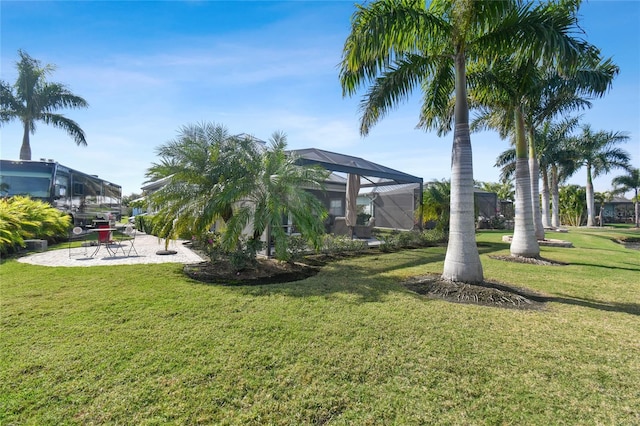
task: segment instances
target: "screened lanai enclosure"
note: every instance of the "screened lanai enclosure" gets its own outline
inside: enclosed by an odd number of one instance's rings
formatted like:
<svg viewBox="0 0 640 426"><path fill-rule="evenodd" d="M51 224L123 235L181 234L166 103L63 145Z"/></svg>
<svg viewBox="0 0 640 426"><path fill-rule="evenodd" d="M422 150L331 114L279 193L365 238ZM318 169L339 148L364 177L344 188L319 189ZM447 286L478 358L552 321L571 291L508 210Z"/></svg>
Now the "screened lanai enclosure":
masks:
<svg viewBox="0 0 640 426"><path fill-rule="evenodd" d="M420 212L422 201L423 179L361 158L322 150L315 148L288 151L297 157L300 165L317 165L332 172L323 190L309 190L326 205L329 215L326 225L326 231L336 234L352 234L359 237L369 237L370 228L374 226L384 228L409 230L421 227Z"/></svg>

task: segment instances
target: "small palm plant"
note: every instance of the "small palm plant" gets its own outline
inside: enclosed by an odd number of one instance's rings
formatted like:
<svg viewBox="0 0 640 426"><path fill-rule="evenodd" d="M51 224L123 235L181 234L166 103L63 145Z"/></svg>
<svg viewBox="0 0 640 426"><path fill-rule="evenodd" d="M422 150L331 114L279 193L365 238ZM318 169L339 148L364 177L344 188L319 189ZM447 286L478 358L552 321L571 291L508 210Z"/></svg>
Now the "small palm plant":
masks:
<svg viewBox="0 0 640 426"><path fill-rule="evenodd" d="M311 244L317 250L321 245L321 236L324 232L323 220L328 216L325 207L308 189L319 189L329 174L326 170L314 167L304 167L297 164L298 159L290 153L286 152L286 137L283 133L277 132L271 136L269 147L260 155L260 167L255 172L253 181L240 203L236 204L233 215L228 223L228 229L224 239L228 245L237 240L244 229L251 225L253 231L251 239L257 242L266 232L266 240L270 241L272 236L275 246L275 254L278 259L288 259L288 236L283 223L290 215L297 229Z"/></svg>
<svg viewBox="0 0 640 426"><path fill-rule="evenodd" d="M274 237L276 257L286 259L288 238L283 227L283 218L290 216L301 234L315 247L319 247L326 211L320 201L305 189L319 189L327 176L326 170L296 165L297 159L286 152L286 136L281 133L274 133L269 146L265 147L253 138L232 136L223 125L206 123L183 127L176 139L165 144L158 149L162 161L151 166L146 175L153 180L166 178L167 184L149 197L151 206L156 209L154 232L167 240L180 235L203 235L215 226L222 235L222 247L229 251L245 251L254 256L263 235L269 241Z"/></svg>

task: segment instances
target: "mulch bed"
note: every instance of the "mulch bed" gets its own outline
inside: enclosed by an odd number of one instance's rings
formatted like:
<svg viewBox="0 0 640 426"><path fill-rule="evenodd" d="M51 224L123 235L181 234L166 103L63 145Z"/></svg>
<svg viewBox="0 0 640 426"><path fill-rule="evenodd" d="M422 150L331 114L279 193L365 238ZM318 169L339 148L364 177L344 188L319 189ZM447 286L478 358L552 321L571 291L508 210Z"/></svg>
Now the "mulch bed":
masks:
<svg viewBox="0 0 640 426"><path fill-rule="evenodd" d="M329 262L350 256L346 255L338 256L317 255L305 257L304 262L284 262L273 259L258 258L255 264L236 272L226 258L213 262L207 261L195 264L184 265L184 272L191 278L200 282L230 286L276 284L302 280L315 275ZM501 283L487 282L474 285L443 280L439 275L421 275L409 279L400 284L411 291L429 297L453 302L525 310L544 310L547 298L528 290L509 286ZM544 259L521 258L510 256L491 256L502 260L549 265L561 265L562 263Z"/></svg>
<svg viewBox="0 0 640 426"><path fill-rule="evenodd" d="M242 269L237 272L228 261L224 260L213 262L204 262L185 265L184 270L185 274L191 278L206 283L214 283L224 285L256 285L291 282L305 279L318 273L321 267L302 263L295 263L283 262L273 259L257 259L255 264Z"/></svg>
<svg viewBox="0 0 640 426"><path fill-rule="evenodd" d="M524 310L544 310L547 299L543 296L524 289L509 286L501 283L485 282L475 285L444 280L438 275L425 275L413 277L401 284L406 288L418 294L451 302Z"/></svg>
<svg viewBox="0 0 640 426"><path fill-rule="evenodd" d="M549 266L565 266L569 264L557 261L546 259L541 257L535 258L531 258L518 256L506 255L489 255L490 258L503 261L519 263L531 264Z"/></svg>

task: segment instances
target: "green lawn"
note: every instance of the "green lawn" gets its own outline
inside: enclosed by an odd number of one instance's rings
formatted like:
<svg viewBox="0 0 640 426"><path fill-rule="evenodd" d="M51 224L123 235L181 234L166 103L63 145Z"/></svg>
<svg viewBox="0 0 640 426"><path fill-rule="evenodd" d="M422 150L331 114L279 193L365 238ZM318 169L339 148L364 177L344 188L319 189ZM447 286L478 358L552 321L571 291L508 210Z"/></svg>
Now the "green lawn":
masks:
<svg viewBox="0 0 640 426"><path fill-rule="evenodd" d="M398 284L406 276L441 271L445 248L431 248L353 258L327 265L319 275L301 282L251 287L226 287L199 283L183 277L180 265L170 264L82 268L47 268L7 261L0 268L1 301L0 424L60 425L65 424L358 424L533 424L640 425L640 252L627 249L611 241L612 236L635 235L631 230L574 230L549 237L571 240L576 248L541 248L544 258L567 262L568 266L525 265L491 259L490 254L508 254L508 246L499 240L503 232L482 232L478 237L486 278L532 289L554 298L545 311L522 311L449 303L412 294Z"/></svg>

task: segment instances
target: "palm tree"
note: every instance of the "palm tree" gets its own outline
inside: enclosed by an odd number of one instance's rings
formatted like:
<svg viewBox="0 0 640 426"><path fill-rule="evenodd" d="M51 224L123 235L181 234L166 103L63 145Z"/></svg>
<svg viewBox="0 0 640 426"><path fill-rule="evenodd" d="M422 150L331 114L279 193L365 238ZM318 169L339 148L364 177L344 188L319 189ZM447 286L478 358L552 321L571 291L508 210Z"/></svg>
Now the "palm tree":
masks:
<svg viewBox="0 0 640 426"><path fill-rule="evenodd" d="M640 201L639 197L640 183L640 169L636 168L629 168L626 175L618 176L611 181L615 188L614 192L618 194L627 192L631 190L635 192L634 198L635 216L635 224L636 228L640 228L640 211L639 207Z"/></svg>
<svg viewBox="0 0 640 426"><path fill-rule="evenodd" d="M588 101L578 96L583 94L598 96L605 93L618 69L610 60L601 60L597 50L583 46L583 50L576 70L560 79L560 73L552 68L540 66L536 61L519 62L506 60L496 66L478 69L470 78L477 79L477 85L471 93L474 102L486 107L492 108L488 118L481 116L487 124L496 126L497 117L490 116L496 114L503 119L497 122L498 128L503 134L507 123L513 123L514 129L512 134L515 141L516 161L515 171L516 181L516 219L511 251L515 256L535 257L539 255L539 248L536 240L543 240L545 235L539 200L539 159L536 152L535 127L546 117L552 116L567 109L588 106Z"/></svg>
<svg viewBox="0 0 640 426"><path fill-rule="evenodd" d="M84 99L72 93L66 86L59 83L51 83L46 81L46 76L55 70L55 66L49 65L41 66L40 61L34 59L25 52L19 49L18 53L21 59L17 62L18 78L13 87L4 81L0 81L0 124L16 119L20 120L24 128L23 139L20 151L20 160L31 160L30 134L34 134L36 129L36 122L40 121L66 131L75 141L77 145L87 145L84 132L75 121L54 112L62 108L85 108L89 105Z"/></svg>
<svg viewBox="0 0 640 426"><path fill-rule="evenodd" d="M599 225L601 228L604 224L604 210L605 204L612 201L615 194L611 191L606 191L602 192L594 192L594 202L599 204L599 212L598 216L599 220Z"/></svg>
<svg viewBox="0 0 640 426"><path fill-rule="evenodd" d="M525 139L518 139L518 124L512 111L520 109L524 122L525 133L528 138L528 163L532 207L533 227L536 239L541 240L545 237L544 228L548 226L548 191L543 193L543 208L540 207L539 177L546 172L540 169L540 159L537 153L536 130L543 122L560 113L591 106L590 102L582 96L599 97L606 93L619 69L610 59L601 60L599 51L592 46L583 45L577 66L569 72L559 70L564 66L560 61L556 67L542 66L534 61L519 63L515 66L502 66L478 70L470 78L479 79L476 90L471 95L474 102L482 105L482 113L473 121L472 128L493 128L498 130L503 139L510 133L517 151L519 146L520 169L514 166L516 174L527 174L524 170L527 144ZM526 238L534 238L529 231L521 234ZM545 209L545 215L540 211Z"/></svg>
<svg viewBox="0 0 640 426"><path fill-rule="evenodd" d="M567 180L577 170L575 162L576 154L571 145L571 139L569 135L579 123L579 117L575 117L556 122L547 121L537 128L534 139L541 172L543 185L542 200L544 216L548 215L544 206L549 205L548 194L551 193L551 228L560 228L560 208L559 185ZM496 160L495 166L502 168L501 179L511 179L515 173L516 161L515 148L511 148L502 152Z"/></svg>
<svg viewBox="0 0 640 426"><path fill-rule="evenodd" d="M514 201L515 197L515 189L512 181L508 178L502 178L499 183L493 182L481 182L478 187L483 190L488 192L492 192L497 194L499 200Z"/></svg>
<svg viewBox="0 0 640 426"><path fill-rule="evenodd" d="M582 125L582 134L573 139L573 147L577 154L576 162L578 166L582 166L586 167L587 177L586 192L587 214L587 226L594 226L594 198L593 179L603 173L607 173L614 168L627 168L630 160L629 154L625 151L615 146L616 144L627 141L629 137L626 133L622 132L604 131L592 132L590 125Z"/></svg>
<svg viewBox="0 0 640 426"><path fill-rule="evenodd" d="M602 59L597 49L590 47L585 49L584 54L580 56L578 65L568 76L566 72L550 69L544 73L542 78L533 87L526 99L528 113L526 119L529 141L529 166L532 182L531 188L534 213L534 224L536 236L541 240L545 238L544 229L548 224L548 188L543 188L543 207L545 214L546 224L542 222L543 217L539 204L539 184L538 175L542 174L543 184L549 186L545 171L540 169L541 156L536 153L539 145L536 141L536 129L546 121L559 114L585 108L590 108L591 104L588 99L601 97L610 89L613 79L619 72L619 67L613 63L612 58ZM557 181L554 187L557 195Z"/></svg>
<svg viewBox="0 0 640 426"><path fill-rule="evenodd" d="M252 178L241 199L234 206L234 213L228 222L228 227L224 239L229 246L238 240L243 230L250 226L253 230L252 241L258 241L266 233L267 243L273 238L275 245L275 254L278 259L287 260L289 256L288 251L288 237L282 221L290 216L295 227L316 249L320 249L321 241L320 235L324 232L323 220L327 218L327 212L321 201L307 189L321 189L329 173L322 168L297 165L299 160L295 155L286 151L286 137L283 133L275 132L270 139L269 147L261 154L259 168L255 169Z"/></svg>
<svg viewBox="0 0 640 426"><path fill-rule="evenodd" d="M400 102L406 99L415 87L420 86L424 97L418 126L428 129L436 128L443 132L451 129L451 117L454 122L454 134L452 151L451 200L451 216L449 240L442 277L451 281L482 282L483 274L475 239L474 194L467 86L467 65L482 61L492 61L517 52L523 56L543 58L559 53L571 57L581 50L580 46L570 45L563 34L575 26L575 17L558 8L535 7L510 1L434 0L428 7L421 0L379 0L365 6L359 5L352 19L351 33L345 42L340 77L344 96L354 95L361 86L371 85L362 101L361 134L366 135L372 126ZM452 116L450 99L453 94L455 101Z"/></svg>
<svg viewBox="0 0 640 426"><path fill-rule="evenodd" d="M145 175L152 181L166 178L167 184L148 198L150 203L157 211L158 222L162 227L157 231L162 238L186 232L197 232L209 229L220 218L224 223L232 217L232 204L240 199L251 184L254 171L260 167L260 152L254 141L248 138L232 137L224 126L210 123L188 125L181 128L176 138L160 146L156 151L162 161L152 164Z"/></svg>
<svg viewBox="0 0 640 426"><path fill-rule="evenodd" d="M451 185L450 181L444 179L439 181L435 180L426 184L423 192L422 215L422 222L434 221L436 229L447 231L449 230L450 212L450 203Z"/></svg>
<svg viewBox="0 0 640 426"><path fill-rule="evenodd" d="M573 160L575 156L568 146L569 135L579 123L579 117L572 117L556 122L546 121L536 130L534 139L537 149L543 187L542 194L542 216L544 226L556 228L560 227L559 216L559 184L571 174L575 168ZM548 211L551 204L551 212Z"/></svg>
<svg viewBox="0 0 640 426"><path fill-rule="evenodd" d="M510 249L513 256L530 257L538 257L540 252L535 231L531 185L532 179L529 166L529 153L525 130L526 100L532 88L539 80L540 69L532 60L518 64L514 61L505 60L500 63L490 67L480 69L472 76L480 82L471 92L471 96L476 103L497 112L503 117L507 117L499 125L499 129L504 132L505 122L514 125L512 132L515 149L515 183L516 187L515 208L515 220L514 231Z"/></svg>
<svg viewBox="0 0 640 426"><path fill-rule="evenodd" d="M280 258L287 258L287 239L282 226L283 216L291 215L298 230L314 244L319 245L319 236L323 229L322 222L326 216L324 208L318 199L304 188L319 188L328 173L324 170L295 165L296 159L285 152L286 138L283 134L275 133L268 149L256 143L255 138L231 136L225 126L206 123L182 127L177 138L157 149L162 161L151 166L146 175L152 180L167 178L167 184L150 196L150 202L158 210L156 214L158 226L156 230L160 236L166 238L186 233L199 235L209 230L220 219L223 223L223 241L227 250L238 249L242 234L249 227L253 228L249 241L255 247L265 231L272 231L276 245L276 255Z"/></svg>

